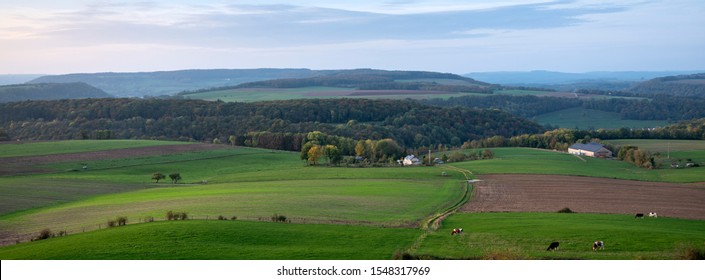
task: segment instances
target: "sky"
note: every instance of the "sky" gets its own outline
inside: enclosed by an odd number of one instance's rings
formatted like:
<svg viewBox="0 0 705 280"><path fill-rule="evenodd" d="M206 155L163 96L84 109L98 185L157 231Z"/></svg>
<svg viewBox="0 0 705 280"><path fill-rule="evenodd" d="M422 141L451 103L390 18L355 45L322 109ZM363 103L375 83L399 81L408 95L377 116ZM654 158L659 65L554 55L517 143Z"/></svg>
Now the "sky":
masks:
<svg viewBox="0 0 705 280"><path fill-rule="evenodd" d="M1 0L0 5L0 74L47 74L154 71L189 69L307 68L314 69L339 69L370 68L392 70L423 70L462 74L471 72L548 70L561 72L705 70L705 0L546 1L540 0L459 1L395 0L372 1L368 0L340 1L304 0L285 1L269 0L221 1L149 0L127 1L99 0Z"/></svg>

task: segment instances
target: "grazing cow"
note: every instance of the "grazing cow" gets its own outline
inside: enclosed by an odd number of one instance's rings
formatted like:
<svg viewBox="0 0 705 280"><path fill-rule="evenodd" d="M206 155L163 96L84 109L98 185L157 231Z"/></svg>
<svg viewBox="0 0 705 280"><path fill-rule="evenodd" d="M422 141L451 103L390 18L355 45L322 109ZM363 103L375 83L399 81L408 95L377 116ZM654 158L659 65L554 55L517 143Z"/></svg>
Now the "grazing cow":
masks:
<svg viewBox="0 0 705 280"><path fill-rule="evenodd" d="M593 244L593 248L592 246L593 251L597 251L599 249L604 250L604 242L602 241L595 241Z"/></svg>
<svg viewBox="0 0 705 280"><path fill-rule="evenodd" d="M461 228L454 228L451 233L451 235L460 234L464 233L463 232L463 229Z"/></svg>
<svg viewBox="0 0 705 280"><path fill-rule="evenodd" d="M658 218L658 216L656 212L650 212L649 215L649 217Z"/></svg>
<svg viewBox="0 0 705 280"><path fill-rule="evenodd" d="M636 213L635 218L644 218L644 214L642 213Z"/></svg>
<svg viewBox="0 0 705 280"><path fill-rule="evenodd" d="M547 251L549 251L554 250L552 251L558 250L559 244L559 242L552 242L547 249Z"/></svg>

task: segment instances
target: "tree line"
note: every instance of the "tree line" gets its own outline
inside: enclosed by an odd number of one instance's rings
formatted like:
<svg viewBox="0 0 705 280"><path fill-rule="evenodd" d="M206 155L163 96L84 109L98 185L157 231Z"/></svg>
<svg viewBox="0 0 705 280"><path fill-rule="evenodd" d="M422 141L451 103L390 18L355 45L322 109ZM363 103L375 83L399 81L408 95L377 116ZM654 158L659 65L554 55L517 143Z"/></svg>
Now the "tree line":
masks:
<svg viewBox="0 0 705 280"><path fill-rule="evenodd" d="M319 99L262 102L256 103L230 103L193 100L129 99L80 99L82 100L29 101L0 104L0 125L4 138L30 140L96 139L101 138L132 139L167 139L189 141L214 141L288 150L299 150L305 143L301 134L318 131L334 136L358 140L365 139L393 139L401 146L411 148L436 146L440 144L458 146L465 141L499 135L506 137L527 133L537 133L544 130L540 125L498 110L461 108L444 108L426 105L411 100Z"/></svg>

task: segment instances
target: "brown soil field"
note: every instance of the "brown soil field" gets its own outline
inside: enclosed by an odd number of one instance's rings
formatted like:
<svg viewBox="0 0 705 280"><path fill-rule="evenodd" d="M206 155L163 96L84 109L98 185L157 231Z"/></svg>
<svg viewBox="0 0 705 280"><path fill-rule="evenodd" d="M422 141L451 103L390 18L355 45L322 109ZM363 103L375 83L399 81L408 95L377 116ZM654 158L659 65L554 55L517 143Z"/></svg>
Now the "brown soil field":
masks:
<svg viewBox="0 0 705 280"><path fill-rule="evenodd" d="M38 168L39 165L62 162L118 159L125 158L164 155L206 150L223 149L227 147L223 145L207 144L179 144L172 145L132 148L98 151L79 153L56 154L39 156L11 157L3 158L0 167L0 176L15 175L51 172L55 170L50 170Z"/></svg>
<svg viewBox="0 0 705 280"><path fill-rule="evenodd" d="M474 190L473 197L460 211L467 212L555 212L567 206L575 212L592 213L629 214L655 212L661 217L670 217L705 220L705 184L679 184L635 181L573 176L545 175L482 175Z"/></svg>

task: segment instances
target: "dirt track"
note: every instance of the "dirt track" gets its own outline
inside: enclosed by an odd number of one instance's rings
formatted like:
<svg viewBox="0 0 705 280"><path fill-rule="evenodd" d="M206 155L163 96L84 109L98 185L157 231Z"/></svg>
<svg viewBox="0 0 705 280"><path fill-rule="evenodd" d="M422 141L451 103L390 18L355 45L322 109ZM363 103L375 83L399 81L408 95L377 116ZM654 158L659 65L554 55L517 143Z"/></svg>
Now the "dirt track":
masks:
<svg viewBox="0 0 705 280"><path fill-rule="evenodd" d="M626 214L657 212L660 217L672 217L705 220L705 183L691 184L680 184L647 182L588 177L546 175L483 175L478 178L484 181L476 184L473 199L460 210L466 212L555 212L565 207L577 212Z"/></svg>
<svg viewBox="0 0 705 280"><path fill-rule="evenodd" d="M117 159L135 157L175 154L180 153L205 150L222 149L227 147L223 145L205 144L179 144L175 145L156 146L120 149L78 153L59 154L39 156L15 157L2 158L2 163L0 166L0 176L51 172L54 170L39 169L38 165L62 162L84 161L95 160Z"/></svg>

